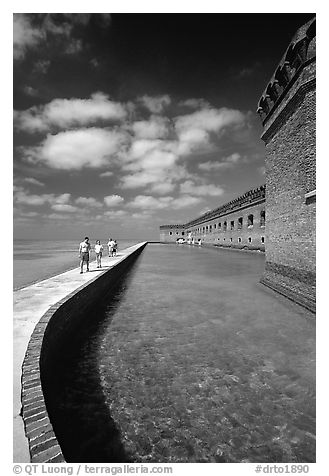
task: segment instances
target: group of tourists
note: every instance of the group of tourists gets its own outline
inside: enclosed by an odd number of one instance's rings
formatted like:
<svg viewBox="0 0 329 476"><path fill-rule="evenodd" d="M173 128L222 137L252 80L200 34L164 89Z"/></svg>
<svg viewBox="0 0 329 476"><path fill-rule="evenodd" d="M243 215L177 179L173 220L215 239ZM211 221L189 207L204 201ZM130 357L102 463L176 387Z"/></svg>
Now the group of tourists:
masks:
<svg viewBox="0 0 329 476"><path fill-rule="evenodd" d="M86 271L89 272L89 268L90 254L92 250L91 245L89 241L89 237L85 237L84 241L81 242L79 246L80 268L80 274L84 273L83 272L83 264L86 263ZM97 268L102 268L101 261L104 249L104 247L101 243L100 240L96 240L94 248L95 253L96 257ZM110 238L107 244L108 250L108 256L112 257L116 256L117 252L118 245L116 240Z"/></svg>

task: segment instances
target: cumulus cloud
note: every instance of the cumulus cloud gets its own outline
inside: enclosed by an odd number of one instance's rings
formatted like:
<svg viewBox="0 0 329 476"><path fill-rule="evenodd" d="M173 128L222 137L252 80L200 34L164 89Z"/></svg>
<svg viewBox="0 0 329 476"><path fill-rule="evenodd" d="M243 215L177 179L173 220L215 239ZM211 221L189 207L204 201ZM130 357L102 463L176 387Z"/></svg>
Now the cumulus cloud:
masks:
<svg viewBox="0 0 329 476"><path fill-rule="evenodd" d="M59 212L66 212L70 213L78 211L78 208L74 206L68 204L56 203L52 205L51 204L51 208L56 211Z"/></svg>
<svg viewBox="0 0 329 476"><path fill-rule="evenodd" d="M213 147L210 142L209 132L201 129L189 129L184 131L183 131L178 135L179 139L177 150L178 154L185 156L197 151L199 152L202 150L206 151L210 151Z"/></svg>
<svg viewBox="0 0 329 476"><path fill-rule="evenodd" d="M89 128L62 132L55 135L47 135L46 139L37 147L26 148L24 152L25 157L31 162L38 162L43 163L55 169L72 170L79 170L85 167L96 168L102 167L110 163L116 153L118 153L124 140L122 133L98 128Z"/></svg>
<svg viewBox="0 0 329 476"><path fill-rule="evenodd" d="M91 95L90 99L79 99L75 98L67 99L55 99L46 105L34 106L27 110L23 111L15 111L14 118L15 126L17 129L32 133L46 131L54 127L63 129L72 126L82 126L94 123L98 121L122 121L126 116L126 110L121 104L110 100L108 95L98 92Z"/></svg>
<svg viewBox="0 0 329 476"><path fill-rule="evenodd" d="M100 209L104 205L114 210L106 210L106 216L114 219L126 216L126 209L133 210L146 216L160 210L177 210L195 206L205 201L205 197L220 197L224 192L221 187L208 183L190 172L193 163L189 162L189 156L202 154L216 149L220 142L223 131L229 128L233 129L245 123L245 115L240 111L224 108L219 109L211 108L205 101L192 99L181 106L189 107L188 114L171 118L164 109L172 103L169 96L152 97L148 96L139 97L134 103L121 104L111 101L109 97L101 93L96 93L87 99L56 99L45 105L32 108L26 111L16 112L16 123L20 129L42 132L46 135L39 145L23 149L23 157L32 164L42 164L55 169L70 170L81 170L85 168L99 169L100 178L112 177L115 169L115 186L119 189L142 189L136 197L127 203L121 195L106 195L102 204L92 197L78 197L72 204L70 196L64 203L54 196L43 198L54 211L65 215L86 208ZM207 172L237 165L242 158L236 153L217 162L206 162L199 164L199 169ZM94 121L112 121L112 127L108 124L96 127L84 127ZM35 203L42 200L41 196L34 196L29 195L27 199ZM67 130L53 131L54 127ZM145 119L145 106L149 112ZM119 210L124 203L124 210ZM27 198L21 195L19 199Z"/></svg>
<svg viewBox="0 0 329 476"><path fill-rule="evenodd" d="M54 213L50 213L52 214L47 214L46 218L53 220L67 220L71 218L69 214L64 215L66 214Z"/></svg>
<svg viewBox="0 0 329 476"><path fill-rule="evenodd" d="M143 210L151 210L172 209L176 209L185 208L197 204L203 199L199 197L195 197L188 195L184 195L178 198L173 198L172 196L158 197L158 198L148 195L139 195L126 205L130 207Z"/></svg>
<svg viewBox="0 0 329 476"><path fill-rule="evenodd" d="M162 112L171 102L171 98L167 95L159 96L151 96L145 95L138 98L138 101L146 107L151 113L158 114Z"/></svg>
<svg viewBox="0 0 329 476"><path fill-rule="evenodd" d="M223 195L224 191L221 187L210 184L197 185L193 181L189 180L187 180L180 185L180 189L181 193L187 194L191 194L199 196L218 196Z"/></svg>
<svg viewBox="0 0 329 476"><path fill-rule="evenodd" d="M82 208L86 207L99 208L100 208L104 205L92 197L78 197L75 201L76 204L82 206Z"/></svg>
<svg viewBox="0 0 329 476"><path fill-rule="evenodd" d="M153 139L164 138L168 136L169 129L168 124L168 119L163 117L157 116L152 115L149 120L140 121L136 121L132 126L132 130L136 138L141 139Z"/></svg>
<svg viewBox="0 0 329 476"><path fill-rule="evenodd" d="M123 202L124 200L124 198L119 195L111 195L109 196L105 196L104 199L105 204L109 207L113 207L117 206Z"/></svg>
<svg viewBox="0 0 329 476"><path fill-rule="evenodd" d="M241 155L238 153L234 153L229 156L223 159L222 161L218 162L210 161L199 164L198 168L201 170L205 171L210 172L231 168L240 163L241 159Z"/></svg>
<svg viewBox="0 0 329 476"><path fill-rule="evenodd" d="M41 206L48 203L55 205L59 205L68 204L70 200L71 195L68 193L58 195L52 194L43 194L39 195L35 194L30 194L20 187L16 187L14 195L14 201L18 204L28 205L35 206Z"/></svg>
<svg viewBox="0 0 329 476"><path fill-rule="evenodd" d="M212 108L210 109L206 108L188 115L180 116L175 119L175 125L178 135L191 130L200 130L219 133L225 127L243 123L245 119L245 115L238 110L224 108L218 109Z"/></svg>
<svg viewBox="0 0 329 476"><path fill-rule="evenodd" d="M171 181L166 181L168 182L162 182L154 183L150 186L150 190L152 193L156 193L161 195L165 195L172 192L175 188L175 184Z"/></svg>
<svg viewBox="0 0 329 476"><path fill-rule="evenodd" d="M173 199L173 197L164 197L156 198L152 196L142 195L137 195L128 205L129 207L134 208L138 208L146 210L154 210L166 208L168 207L169 203L171 203Z"/></svg>
<svg viewBox="0 0 329 476"><path fill-rule="evenodd" d="M19 191L15 194L14 199L16 203L21 204L35 206L40 206L45 204L53 199L53 195L51 194L45 194L39 195L33 194L29 194L24 191Z"/></svg>
<svg viewBox="0 0 329 476"><path fill-rule="evenodd" d="M113 210L104 212L104 216L112 219L121 218L128 215L127 211L123 210Z"/></svg>

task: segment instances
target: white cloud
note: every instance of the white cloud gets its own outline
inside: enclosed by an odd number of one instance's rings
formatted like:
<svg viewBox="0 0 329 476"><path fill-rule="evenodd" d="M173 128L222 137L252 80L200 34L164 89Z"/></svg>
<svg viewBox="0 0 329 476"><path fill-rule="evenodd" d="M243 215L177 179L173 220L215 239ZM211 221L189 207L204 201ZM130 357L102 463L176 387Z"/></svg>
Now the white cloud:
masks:
<svg viewBox="0 0 329 476"><path fill-rule="evenodd" d="M234 153L229 156L223 159L222 161L218 162L210 161L199 164L198 169L206 171L211 172L219 170L228 169L233 167L239 163L241 162L241 155L238 153Z"/></svg>
<svg viewBox="0 0 329 476"><path fill-rule="evenodd" d="M185 156L193 153L193 152L202 150L207 151L211 150L212 148L210 141L209 133L207 131L200 129L188 129L183 131L178 135L179 141L177 150L179 155Z"/></svg>
<svg viewBox="0 0 329 476"><path fill-rule="evenodd" d="M37 28L32 26L30 18L24 14L18 13L13 15L13 51L15 60L23 59L28 49L36 47L40 41L44 39L44 32Z"/></svg>
<svg viewBox="0 0 329 476"><path fill-rule="evenodd" d="M150 120L144 121L136 121L132 126L132 130L136 138L141 139L153 139L164 138L168 136L169 129L168 120L165 118L158 116L151 116Z"/></svg>
<svg viewBox="0 0 329 476"><path fill-rule="evenodd" d="M124 200L124 198L119 195L111 195L109 196L105 196L104 199L105 204L109 207L113 207L117 206L123 202Z"/></svg>
<svg viewBox="0 0 329 476"><path fill-rule="evenodd" d="M219 132L225 127L243 123L245 119L245 115L237 110L224 108L218 109L213 108L211 109L203 109L188 115L180 116L175 119L175 126L179 135L190 130L203 130L209 132Z"/></svg>
<svg viewBox="0 0 329 476"><path fill-rule="evenodd" d="M129 203L128 204L129 207L134 208L139 208L145 210L155 210L167 208L172 201L173 201L173 197L169 196L156 198L152 196L142 195L138 195Z"/></svg>
<svg viewBox="0 0 329 476"><path fill-rule="evenodd" d="M173 200L171 207L174 209L178 209L190 207L195 205L199 203L203 200L201 197L197 197L186 194L179 197Z"/></svg>
<svg viewBox="0 0 329 476"><path fill-rule="evenodd" d="M206 185L196 185L193 181L189 180L187 180L180 185L180 189L181 193L197 195L198 196L218 196L223 195L224 191L221 187L210 184Z"/></svg>
<svg viewBox="0 0 329 476"><path fill-rule="evenodd" d="M16 187L14 191L14 201L19 204L34 206L41 206L47 203L54 205L60 205L69 204L71 195L68 193L64 193L56 196L55 194L43 194L39 195L35 194L30 194L20 187Z"/></svg>
<svg viewBox="0 0 329 476"><path fill-rule="evenodd" d="M74 206L67 204L55 203L57 204L52 205L51 208L56 211L59 212L66 212L70 213L78 211L78 208Z"/></svg>
<svg viewBox="0 0 329 476"><path fill-rule="evenodd" d="M112 219L121 218L127 216L128 214L126 211L122 210L113 210L104 212L103 218L105 216Z"/></svg>
<svg viewBox="0 0 329 476"><path fill-rule="evenodd" d="M46 218L53 220L66 220L71 219L70 215L68 214L64 215L66 214L54 213L50 213L52 214L47 214Z"/></svg>
<svg viewBox="0 0 329 476"><path fill-rule="evenodd" d="M169 95L157 96L152 97L152 96L145 95L138 98L138 101L142 103L149 111L155 114L158 114L162 112L166 106L168 106L171 102Z"/></svg>
<svg viewBox="0 0 329 476"><path fill-rule="evenodd" d="M24 111L15 111L14 115L15 125L16 128L30 133L47 131L54 127L62 129L73 126L83 126L101 121L122 121L126 116L126 110L120 103L110 100L108 95L98 92L91 95L90 99L79 99L75 98L67 99L55 99L46 105L34 106Z"/></svg>
<svg viewBox="0 0 329 476"><path fill-rule="evenodd" d="M53 14L49 13L45 14L20 14L14 14L14 59L24 59L26 52L30 49L35 48L41 44L47 46L47 43L55 43L57 51L67 54L76 54L82 50L83 44L81 39L74 37L74 29L76 25L86 26L90 20L91 14L87 13L76 13ZM101 13L103 14L95 14L99 27L108 27L111 20L110 14Z"/></svg>
<svg viewBox="0 0 329 476"><path fill-rule="evenodd" d="M101 172L100 177L101 177L103 178L112 176L114 175L113 172L109 171L107 171L102 173Z"/></svg>
<svg viewBox="0 0 329 476"><path fill-rule="evenodd" d="M189 195L183 195L177 198L173 198L172 196L158 197L158 198L148 195L138 195L132 201L127 204L130 208L140 209L145 211L167 209L177 209L186 208L194 205L201 202L202 198L198 197L194 197Z"/></svg>
<svg viewBox="0 0 329 476"><path fill-rule="evenodd" d="M75 201L75 203L82 206L82 208L85 207L100 208L104 205L92 197L78 197Z"/></svg>
<svg viewBox="0 0 329 476"><path fill-rule="evenodd" d="M57 204L68 204L70 202L71 194L69 193L64 193L55 197L55 200Z"/></svg>
<svg viewBox="0 0 329 476"><path fill-rule="evenodd" d="M79 170L85 167L96 168L103 167L113 161L116 154L120 149L124 139L123 135L118 132L95 128L90 128L61 132L55 135L48 135L41 145L34 148L26 148L24 152L25 158L31 162L41 162L55 169L72 170Z"/></svg>
<svg viewBox="0 0 329 476"><path fill-rule="evenodd" d="M39 206L44 205L44 204L53 200L54 196L53 194L45 194L39 195L33 194L29 194L24 191L19 191L14 195L14 200L19 204L29 205L34 206Z"/></svg>
<svg viewBox="0 0 329 476"><path fill-rule="evenodd" d="M32 177L27 177L24 179L24 183L25 182L41 187L44 187L45 185L44 183Z"/></svg>
<svg viewBox="0 0 329 476"><path fill-rule="evenodd" d="M133 219L140 220L147 220L151 218L152 216L152 211L148 210L149 211L137 212L133 213L129 216Z"/></svg>
<svg viewBox="0 0 329 476"><path fill-rule="evenodd" d="M161 182L155 183L151 185L150 190L151 192L156 193L161 195L165 195L172 192L175 188L175 184L172 182L168 181L166 182Z"/></svg>

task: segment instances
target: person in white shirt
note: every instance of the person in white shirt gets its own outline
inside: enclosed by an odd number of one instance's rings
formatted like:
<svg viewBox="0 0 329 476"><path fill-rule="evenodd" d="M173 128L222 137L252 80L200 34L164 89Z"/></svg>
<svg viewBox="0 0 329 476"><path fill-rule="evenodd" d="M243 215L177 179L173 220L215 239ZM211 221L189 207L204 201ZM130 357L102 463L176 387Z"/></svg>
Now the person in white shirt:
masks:
<svg viewBox="0 0 329 476"><path fill-rule="evenodd" d="M97 268L101 268L101 262L103 247L101 244L100 240L96 240L95 249L96 258L97 264Z"/></svg>
<svg viewBox="0 0 329 476"><path fill-rule="evenodd" d="M80 274L84 273L83 272L83 264L85 261L87 268L87 273L89 270L89 258L91 246L89 242L89 238L85 237L84 241L80 243L79 247L80 267Z"/></svg>
<svg viewBox="0 0 329 476"><path fill-rule="evenodd" d="M113 257L113 251L115 243L113 239L111 238L110 238L108 243L109 257Z"/></svg>

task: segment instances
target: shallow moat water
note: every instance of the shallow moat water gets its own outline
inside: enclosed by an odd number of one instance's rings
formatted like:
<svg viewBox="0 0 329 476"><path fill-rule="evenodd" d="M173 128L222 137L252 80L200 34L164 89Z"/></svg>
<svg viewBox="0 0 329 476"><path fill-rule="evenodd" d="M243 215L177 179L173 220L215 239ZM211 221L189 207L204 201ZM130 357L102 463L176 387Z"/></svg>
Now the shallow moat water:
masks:
<svg viewBox="0 0 329 476"><path fill-rule="evenodd" d="M315 462L315 324L312 315L302 308L258 284L264 265L264 254L168 245L148 245L120 285L115 295L102 311L98 309L80 347L72 351L58 371L53 390L47 404L65 459L71 462Z"/></svg>

